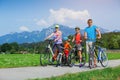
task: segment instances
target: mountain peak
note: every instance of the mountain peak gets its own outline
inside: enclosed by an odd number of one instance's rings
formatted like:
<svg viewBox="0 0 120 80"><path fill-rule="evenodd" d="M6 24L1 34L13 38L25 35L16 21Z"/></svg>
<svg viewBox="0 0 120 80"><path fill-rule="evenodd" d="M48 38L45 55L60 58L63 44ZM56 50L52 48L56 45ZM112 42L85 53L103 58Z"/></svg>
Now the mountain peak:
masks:
<svg viewBox="0 0 120 80"><path fill-rule="evenodd" d="M0 44L7 43L16 42L20 44L23 43L29 43L43 41L45 37L46 37L51 34L54 30L54 28L53 28L55 24L51 25L50 27L46 28L44 28L44 29L40 31L36 31L28 32L26 31L18 33L18 32L8 34L0 37ZM71 27L59 24L60 26L60 30L61 30L63 34L63 38L64 37L75 34L74 28L71 28ZM99 29L103 32L101 33L104 33L108 30L101 28ZM84 32L84 31L82 28L81 31L82 35Z"/></svg>

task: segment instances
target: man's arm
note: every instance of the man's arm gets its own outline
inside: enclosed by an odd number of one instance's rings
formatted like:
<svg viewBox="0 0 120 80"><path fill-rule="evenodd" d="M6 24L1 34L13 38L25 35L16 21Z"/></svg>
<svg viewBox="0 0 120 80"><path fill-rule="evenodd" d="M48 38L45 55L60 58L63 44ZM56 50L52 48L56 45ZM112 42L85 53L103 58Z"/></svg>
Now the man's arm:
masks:
<svg viewBox="0 0 120 80"><path fill-rule="evenodd" d="M98 37L96 38L100 39L101 37L101 33L99 29L96 29L97 34L98 32Z"/></svg>
<svg viewBox="0 0 120 80"><path fill-rule="evenodd" d="M84 39L87 39L87 34L88 33L84 32Z"/></svg>

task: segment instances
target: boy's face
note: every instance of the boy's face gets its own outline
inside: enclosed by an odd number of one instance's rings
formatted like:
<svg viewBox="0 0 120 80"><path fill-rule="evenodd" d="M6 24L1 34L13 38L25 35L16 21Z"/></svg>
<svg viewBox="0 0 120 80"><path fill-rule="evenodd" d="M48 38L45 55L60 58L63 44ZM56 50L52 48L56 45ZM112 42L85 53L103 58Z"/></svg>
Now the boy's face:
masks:
<svg viewBox="0 0 120 80"><path fill-rule="evenodd" d="M81 31L79 29L75 29L76 33L79 33Z"/></svg>

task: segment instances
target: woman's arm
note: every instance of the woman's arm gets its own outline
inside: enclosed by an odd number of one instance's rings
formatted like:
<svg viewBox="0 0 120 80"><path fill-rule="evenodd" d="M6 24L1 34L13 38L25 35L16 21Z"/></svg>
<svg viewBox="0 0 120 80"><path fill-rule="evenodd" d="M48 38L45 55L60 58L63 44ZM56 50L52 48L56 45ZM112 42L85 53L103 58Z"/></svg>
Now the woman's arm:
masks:
<svg viewBox="0 0 120 80"><path fill-rule="evenodd" d="M54 33L51 34L47 37L44 39L46 40L52 37Z"/></svg>

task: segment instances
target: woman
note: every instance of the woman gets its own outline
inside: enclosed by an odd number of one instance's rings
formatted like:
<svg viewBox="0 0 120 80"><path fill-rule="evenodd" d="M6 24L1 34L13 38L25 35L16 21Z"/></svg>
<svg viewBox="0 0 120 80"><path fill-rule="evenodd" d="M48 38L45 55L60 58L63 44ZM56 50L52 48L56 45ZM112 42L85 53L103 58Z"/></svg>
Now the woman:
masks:
<svg viewBox="0 0 120 80"><path fill-rule="evenodd" d="M58 50L60 55L61 53L62 55L62 48L61 50L62 42L62 33L59 29L59 25L55 25L55 31L51 34L44 40L46 40L52 37L53 37L54 42L53 49L54 54L53 59L53 61L54 59L55 61L58 54Z"/></svg>

